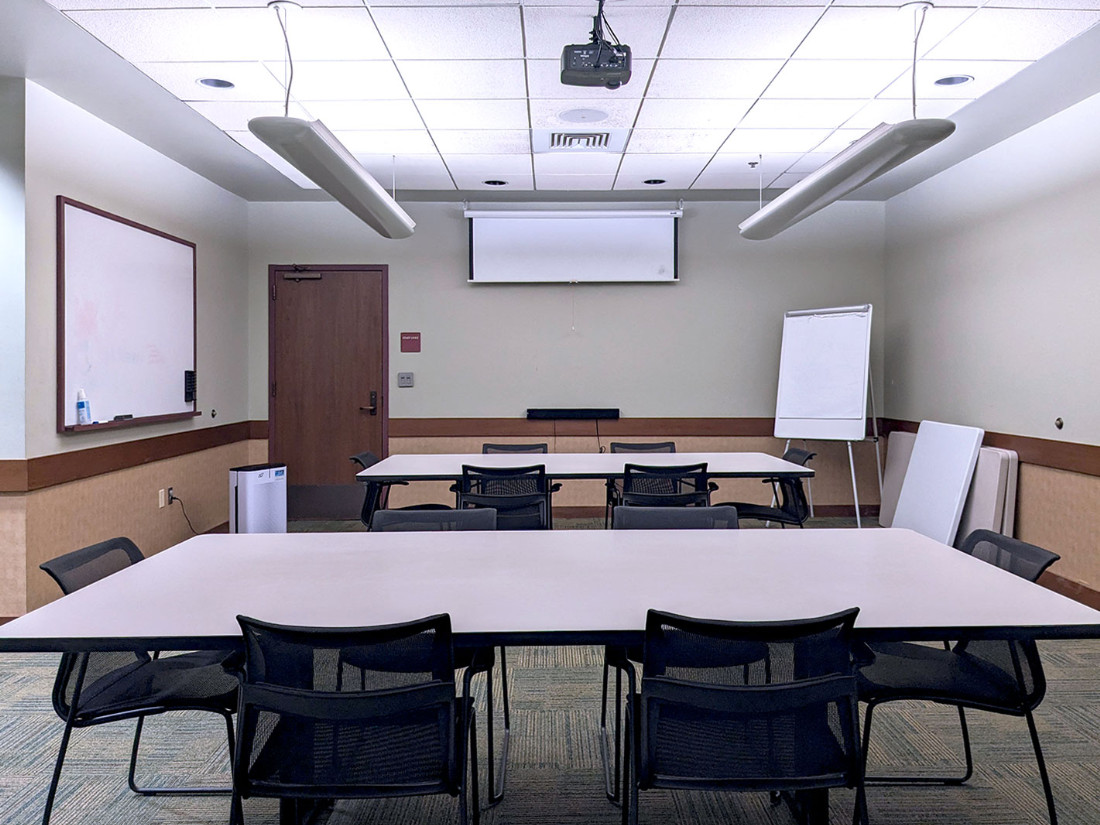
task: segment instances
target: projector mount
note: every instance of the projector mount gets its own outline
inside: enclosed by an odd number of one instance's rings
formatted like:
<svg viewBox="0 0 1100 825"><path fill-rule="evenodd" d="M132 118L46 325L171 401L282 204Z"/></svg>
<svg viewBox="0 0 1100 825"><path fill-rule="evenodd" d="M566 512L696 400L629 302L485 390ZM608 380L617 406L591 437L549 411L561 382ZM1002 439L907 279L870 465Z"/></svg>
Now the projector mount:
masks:
<svg viewBox="0 0 1100 825"><path fill-rule="evenodd" d="M609 89L617 89L629 81L631 76L631 51L629 46L620 43L603 12L604 0L598 0L598 10L592 21L591 41L587 44L568 45L563 48L561 60L561 82L566 85L583 86L603 86ZM608 40L604 35L605 26L612 39Z"/></svg>

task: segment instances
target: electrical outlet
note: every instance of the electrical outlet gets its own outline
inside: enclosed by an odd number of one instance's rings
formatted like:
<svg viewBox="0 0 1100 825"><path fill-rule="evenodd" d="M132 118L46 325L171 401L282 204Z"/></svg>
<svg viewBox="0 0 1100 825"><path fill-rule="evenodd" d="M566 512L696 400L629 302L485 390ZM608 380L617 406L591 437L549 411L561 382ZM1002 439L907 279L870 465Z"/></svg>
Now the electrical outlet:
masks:
<svg viewBox="0 0 1100 825"><path fill-rule="evenodd" d="M397 372L397 385L399 388L412 387L414 386L414 374L411 372Z"/></svg>
<svg viewBox="0 0 1100 825"><path fill-rule="evenodd" d="M166 491L165 489L160 489L158 492L158 507L161 508L165 507L167 502Z"/></svg>
<svg viewBox="0 0 1100 825"><path fill-rule="evenodd" d="M176 500L173 487L167 487L167 504L170 505Z"/></svg>

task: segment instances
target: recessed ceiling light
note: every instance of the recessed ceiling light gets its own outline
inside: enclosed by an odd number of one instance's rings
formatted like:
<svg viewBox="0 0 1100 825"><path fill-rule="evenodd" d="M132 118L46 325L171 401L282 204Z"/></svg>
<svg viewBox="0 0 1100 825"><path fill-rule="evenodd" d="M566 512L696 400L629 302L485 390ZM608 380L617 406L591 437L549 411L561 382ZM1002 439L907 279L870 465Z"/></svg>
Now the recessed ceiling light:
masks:
<svg viewBox="0 0 1100 825"><path fill-rule="evenodd" d="M608 113L599 109L587 108L578 108L561 112L558 116L560 120L575 123L586 123L603 121L609 117Z"/></svg>
<svg viewBox="0 0 1100 825"><path fill-rule="evenodd" d="M234 83L228 80L210 77L212 78L198 78L197 83L206 87L218 89L230 89L235 87Z"/></svg>
<svg viewBox="0 0 1100 825"><path fill-rule="evenodd" d="M649 179L642 182L646 185L661 185L667 182L665 179Z"/></svg>
<svg viewBox="0 0 1100 825"><path fill-rule="evenodd" d="M507 181L494 179L493 179L483 181L483 184L490 186L502 186L507 185Z"/></svg>
<svg viewBox="0 0 1100 825"><path fill-rule="evenodd" d="M946 86L955 86L964 84L974 80L973 76L965 75L954 75L941 78L934 81L935 85Z"/></svg>

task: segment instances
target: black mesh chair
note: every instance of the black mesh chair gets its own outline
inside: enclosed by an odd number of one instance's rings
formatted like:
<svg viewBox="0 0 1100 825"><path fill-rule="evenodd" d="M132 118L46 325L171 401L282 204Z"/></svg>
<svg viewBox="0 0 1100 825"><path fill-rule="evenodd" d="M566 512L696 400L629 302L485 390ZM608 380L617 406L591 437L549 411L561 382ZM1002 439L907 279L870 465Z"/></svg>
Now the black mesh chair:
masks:
<svg viewBox="0 0 1100 825"><path fill-rule="evenodd" d="M43 825L48 825L72 729L136 718L127 784L136 793L148 795L229 793L230 788L144 787L137 784L135 776L144 718L170 711L201 710L220 714L225 720L230 751L234 748L232 712L236 709L237 683L227 668L232 658L223 651L200 652L163 656L145 651L63 653L52 692L53 707L65 724L43 815ZM77 550L39 565L55 580L65 595L145 559L133 541L120 536Z"/></svg>
<svg viewBox="0 0 1100 825"><path fill-rule="evenodd" d="M463 694L471 697L470 682L473 675L486 673L486 717L488 761L489 802L494 805L503 798L510 736L510 711L507 680L506 649L501 645L501 684L504 728L498 774L496 769L495 752L493 693L493 668L495 664L495 648L456 648L455 653L456 668L467 668ZM404 531L496 530L497 510L490 508L425 512L414 512L381 510L375 513L371 529L376 532Z"/></svg>
<svg viewBox="0 0 1100 825"><path fill-rule="evenodd" d="M231 821L237 825L243 822L242 798L279 797L284 805L304 808L320 800L447 794L458 799L459 823L467 823L467 783L473 784L473 822L478 823L476 743L472 735L474 712L470 699L456 697L450 618L444 614L402 624L363 628L315 628L287 627L238 616L245 642L245 663L240 678L240 701Z"/></svg>
<svg viewBox="0 0 1100 825"><path fill-rule="evenodd" d="M558 485L551 486L546 476L544 464L521 467L497 468L462 465L462 477L454 488L457 494L458 509L492 508L497 510L497 529L550 529L552 524L551 507L551 494Z"/></svg>
<svg viewBox="0 0 1100 825"><path fill-rule="evenodd" d="M537 454L544 454L548 453L548 443L514 444L490 443L483 443L482 448L482 454L524 454L528 453Z"/></svg>
<svg viewBox="0 0 1100 825"><path fill-rule="evenodd" d="M388 508L388 500L390 488L395 485L407 486L410 482L404 481L392 481L380 482L371 480L364 483L365 490L364 499L360 515L360 521L370 530L375 512ZM379 458L372 452L366 451L351 456L349 460L356 464L360 470L365 469L379 462ZM410 511L430 511L451 509L447 504L427 503L408 506L394 509Z"/></svg>
<svg viewBox="0 0 1100 825"><path fill-rule="evenodd" d="M642 649L640 646L605 646L601 708L601 756L604 769L606 791L609 799L617 802L619 798L619 767L621 759L621 710L622 674L625 669L642 660ZM736 509L731 507L616 507L614 513L614 528L618 530L645 529L735 529L739 526ZM607 727L609 674L611 666L616 668L615 698L614 760L609 755L609 732Z"/></svg>
<svg viewBox="0 0 1100 825"><path fill-rule="evenodd" d="M717 486L708 480L706 462L696 464L669 466L649 466L628 463L624 465L624 475L622 481L621 506L628 507L638 506L657 507L709 506L711 493Z"/></svg>
<svg viewBox="0 0 1100 825"><path fill-rule="evenodd" d="M617 442L610 442L609 447L609 453L676 453L676 447L674 442L643 442L639 443ZM622 488L622 479L609 478L606 483L607 488L605 512L605 530L609 525L613 508L622 504L621 498Z"/></svg>
<svg viewBox="0 0 1100 825"><path fill-rule="evenodd" d="M637 823L638 789L665 788L685 790L742 791L793 792L792 801L807 814L806 821L826 822L828 788L843 787L856 789L853 822L866 822L851 634L858 608L819 618L776 622L742 623L689 618L652 610L648 611L640 692L633 691L634 671L628 671L631 688L627 712L624 786L629 789L627 822Z"/></svg>
<svg viewBox="0 0 1100 825"><path fill-rule="evenodd" d="M964 708L1026 717L1051 823L1057 825L1055 805L1033 715L1044 696L1046 684L1037 646L1033 640L963 640L953 643L945 642L942 648L907 642L869 644L875 661L859 670L859 698L867 703L864 726L864 751L869 747L873 708L888 701L919 700L957 707L961 727L965 765L962 776L916 776L868 777L868 784L939 783L957 785L968 781L974 768ZM989 530L975 530L964 541L959 550L1034 582L1060 556L1044 549Z"/></svg>
<svg viewBox="0 0 1100 825"><path fill-rule="evenodd" d="M773 491L773 505L768 506L742 502L722 502L737 509L739 518L779 523L782 528L788 525L803 527L810 514L810 508L801 478L765 478L762 483L771 484ZM790 448L782 455L783 460L804 466L815 457L816 453L796 448Z"/></svg>

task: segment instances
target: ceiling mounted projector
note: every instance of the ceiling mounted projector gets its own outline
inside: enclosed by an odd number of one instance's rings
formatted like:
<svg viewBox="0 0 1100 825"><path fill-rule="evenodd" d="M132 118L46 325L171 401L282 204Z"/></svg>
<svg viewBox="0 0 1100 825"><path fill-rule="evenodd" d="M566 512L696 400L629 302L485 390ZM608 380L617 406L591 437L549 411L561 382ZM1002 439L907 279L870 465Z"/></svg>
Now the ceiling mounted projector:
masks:
<svg viewBox="0 0 1100 825"><path fill-rule="evenodd" d="M742 237L752 240L769 239L824 207L945 139L955 131L955 123L946 119L912 119L895 124L881 124L845 149L808 176L784 192L740 224L739 230Z"/></svg>
<svg viewBox="0 0 1100 825"><path fill-rule="evenodd" d="M270 116L253 118L248 124L249 130L274 151L385 238L402 239L412 235L415 223L386 191L320 121L310 121L289 117Z"/></svg>
<svg viewBox="0 0 1100 825"><path fill-rule="evenodd" d="M630 81L631 73L631 51L629 46L620 43L604 17L603 8L604 0L599 0L598 11L594 17L590 43L584 44L566 45L563 49L561 59L561 82L566 85L595 87L600 86L615 90ZM608 40L604 35L605 24L613 40Z"/></svg>

